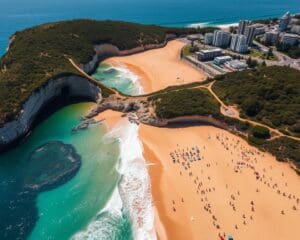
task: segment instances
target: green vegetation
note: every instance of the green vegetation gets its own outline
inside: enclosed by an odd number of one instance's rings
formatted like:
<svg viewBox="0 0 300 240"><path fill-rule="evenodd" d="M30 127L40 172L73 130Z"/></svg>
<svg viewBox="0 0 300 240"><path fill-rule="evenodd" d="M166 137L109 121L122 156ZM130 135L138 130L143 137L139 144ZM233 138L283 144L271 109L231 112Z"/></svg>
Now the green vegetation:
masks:
<svg viewBox="0 0 300 240"><path fill-rule="evenodd" d="M271 141L266 141L262 144L261 148L262 147L267 151L273 154L278 160L283 161L289 160L294 162L299 170L300 170L300 141L295 140L285 137L281 137L275 139Z"/></svg>
<svg viewBox="0 0 300 240"><path fill-rule="evenodd" d="M248 136L247 140L251 144L265 151L272 153L279 160L285 161L288 160L293 161L298 167L300 170L300 142L295 140L284 137L273 139L275 140L270 140L270 133L267 128L259 126L253 126L248 122L243 122L237 119L226 117L221 114L219 104L210 94L206 89L196 88L191 88L200 85L199 83L193 83L180 86L176 86L170 87L152 94L148 96L148 101L152 101L154 104L157 116L161 119L167 119L184 116L193 116L197 115L204 116L210 116L229 125L230 129L239 131L243 137ZM214 85L228 81L226 74L223 82L216 82ZM255 73L262 70L260 69L256 71L248 71L248 73ZM235 86L240 88L244 85L239 83ZM262 71L267 71L271 69L265 69ZM243 77L238 79L242 81ZM294 127L299 127L299 125L295 125ZM239 73L231 73L235 75ZM208 82L212 80L209 78ZM225 87L222 84L221 87Z"/></svg>
<svg viewBox="0 0 300 240"><path fill-rule="evenodd" d="M300 44L296 45L297 46L292 46L280 43L279 42L276 46L277 50L286 54L290 57L296 59L300 57Z"/></svg>
<svg viewBox="0 0 300 240"><path fill-rule="evenodd" d="M277 22L278 18L270 18L268 19L260 19L252 21L254 23L267 24L265 25L273 24Z"/></svg>
<svg viewBox="0 0 300 240"><path fill-rule="evenodd" d="M191 45L187 45L183 47L182 52L182 56L187 56L191 55L191 50L192 46Z"/></svg>
<svg viewBox="0 0 300 240"><path fill-rule="evenodd" d="M241 110L241 114L244 116L254 120L282 130L288 129L291 133L295 134L299 133L300 115L300 71L287 67L282 67L275 66L271 67L262 67L256 70L249 70L241 72L230 73L218 79L218 81L214 84L213 89L223 101L230 105L237 104Z"/></svg>
<svg viewBox="0 0 300 240"><path fill-rule="evenodd" d="M299 175L300 171L300 141L295 140L285 137L275 138L277 139L271 140L267 140L259 138L257 138L249 134L248 138L248 142L253 145L262 150L270 153L275 156L277 160L282 161L292 161L296 166L297 170L296 170Z"/></svg>
<svg viewBox="0 0 300 240"><path fill-rule="evenodd" d="M252 127L251 129L251 133L254 137L262 139L266 139L270 138L270 132L268 128L261 126L255 125L257 126Z"/></svg>
<svg viewBox="0 0 300 240"><path fill-rule="evenodd" d="M219 111L220 107L218 102L214 99L206 89L179 89L179 90L156 94L149 97L148 100L155 102L156 112L157 116L161 119L168 119L176 117L185 116L199 115L204 116L212 116L216 118L220 118L220 113Z"/></svg>
<svg viewBox="0 0 300 240"><path fill-rule="evenodd" d="M265 60L277 61L278 60L273 54L271 48L268 53L264 53L256 49L252 48L250 51L249 56L259 58Z"/></svg>
<svg viewBox="0 0 300 240"><path fill-rule="evenodd" d="M192 54L200 50L199 49L197 46L195 46L187 45L183 47L182 51L181 55L182 53L182 56L187 56Z"/></svg>
<svg viewBox="0 0 300 240"><path fill-rule="evenodd" d="M212 33L216 30L220 30L220 28L216 27L206 27L200 28L200 27L196 29L197 31L197 33L202 34L208 33Z"/></svg>
<svg viewBox="0 0 300 240"><path fill-rule="evenodd" d="M251 68L256 68L258 64L257 60L253 59L250 57L249 57L246 62L250 69Z"/></svg>
<svg viewBox="0 0 300 240"><path fill-rule="evenodd" d="M109 43L115 45L121 50L131 49L142 45L164 43L166 34L171 33L178 35L186 33L194 33L196 29L183 29L167 28L150 25L147 26L143 25L124 22L85 20L75 20L62 22L45 24L16 33L12 38L12 43L8 52L0 59L0 124L14 119L20 111L23 103L27 100L31 93L37 89L48 80L62 74L79 74L69 62L67 58L71 58L77 63L86 63L91 60L94 54L94 45L104 43ZM110 94L109 89L103 89L106 95Z"/></svg>

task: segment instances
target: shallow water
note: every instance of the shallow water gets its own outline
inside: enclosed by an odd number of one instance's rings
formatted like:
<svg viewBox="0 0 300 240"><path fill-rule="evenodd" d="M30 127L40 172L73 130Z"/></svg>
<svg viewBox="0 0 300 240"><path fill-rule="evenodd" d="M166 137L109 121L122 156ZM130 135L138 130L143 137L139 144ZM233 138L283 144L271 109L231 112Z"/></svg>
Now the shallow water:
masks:
<svg viewBox="0 0 300 240"><path fill-rule="evenodd" d="M142 149L137 136L137 127L129 123L122 123L111 132L107 132L106 126L101 124L91 124L87 130L72 131L80 122L80 117L86 114L94 103L80 103L65 107L50 116L35 128L29 138L10 151L0 155L0 196L3 203L0 207L0 235L5 239L57 239L61 240L73 238L78 239L97 238L95 239L129 240L136 236L152 236L153 221L149 180L142 156ZM114 87L128 94L140 94L142 90L138 83L138 78L125 68L113 68L108 65L100 65L100 75L106 85ZM64 154L68 160L74 161L76 155L80 160L80 168L74 168L75 174L63 176L58 182L56 172L61 171L68 171L69 165L65 164L59 165ZM138 199L144 210L138 217L132 201ZM29 182L32 186L37 183L41 184L42 188L25 188ZM144 187L144 193L137 191L134 183ZM143 220L143 225L135 226L138 218ZM33 164L40 159L46 164ZM51 183L51 189L44 183ZM50 177L56 179L56 181L50 181ZM74 148L74 153L70 150Z"/></svg>
<svg viewBox="0 0 300 240"><path fill-rule="evenodd" d="M106 133L105 127L100 125L92 125L89 129L77 132L73 135L72 128L79 124L79 120L81 115L85 114L92 105L91 103L82 103L69 106L60 110L39 125L25 142L14 149L4 154L0 155L0 180L1 188L0 195L2 202L6 201L11 204L8 210L6 204L0 204L0 216L1 237L7 234L7 239L13 239L17 237L25 238L31 232L29 239L67 239L75 233L86 226L106 204L118 183L120 176L116 170L116 165L118 164L119 148L119 144L117 140L112 138L102 138ZM81 158L81 168L74 178L66 183L52 190L40 193L36 196L32 196L29 191L24 199L24 192L22 187L23 181L22 181L28 170L28 158L33 150L39 146L50 141L60 141L66 144L72 145ZM19 201L12 202L10 201L16 197ZM16 209L18 213L14 211L14 206L20 206ZM9 231L11 227L15 231ZM6 216L10 216L8 221Z"/></svg>
<svg viewBox="0 0 300 240"><path fill-rule="evenodd" d="M139 81L139 77L131 72L129 72L131 71L125 67L127 66L112 66L108 64L102 63L100 63L96 71L92 76L96 79L104 84L104 85L116 88L120 91L125 94L136 95L140 94L142 92L142 88Z"/></svg>

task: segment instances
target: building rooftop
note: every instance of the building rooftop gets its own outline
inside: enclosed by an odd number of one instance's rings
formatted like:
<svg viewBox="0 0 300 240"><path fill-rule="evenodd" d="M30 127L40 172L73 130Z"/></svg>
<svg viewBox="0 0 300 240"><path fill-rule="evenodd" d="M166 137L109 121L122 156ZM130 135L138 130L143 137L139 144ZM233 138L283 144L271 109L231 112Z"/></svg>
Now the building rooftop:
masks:
<svg viewBox="0 0 300 240"><path fill-rule="evenodd" d="M212 49L201 50L198 52L207 53L216 52L223 51L219 48L214 48Z"/></svg>
<svg viewBox="0 0 300 240"><path fill-rule="evenodd" d="M290 37L297 38L300 37L296 34L289 33L285 33L284 36L285 37Z"/></svg>
<svg viewBox="0 0 300 240"><path fill-rule="evenodd" d="M231 67L236 69L247 68L248 66L246 62L238 60L233 60L231 61L226 63L226 65L230 66Z"/></svg>
<svg viewBox="0 0 300 240"><path fill-rule="evenodd" d="M215 58L215 59L220 60L225 60L232 59L232 57L227 55L223 56L220 56Z"/></svg>

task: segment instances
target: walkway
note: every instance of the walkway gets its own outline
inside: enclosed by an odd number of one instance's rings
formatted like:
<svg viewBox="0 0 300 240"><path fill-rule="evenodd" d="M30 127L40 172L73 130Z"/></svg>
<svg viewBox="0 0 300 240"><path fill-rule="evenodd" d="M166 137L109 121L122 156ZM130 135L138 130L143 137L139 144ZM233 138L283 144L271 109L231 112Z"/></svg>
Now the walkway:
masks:
<svg viewBox="0 0 300 240"><path fill-rule="evenodd" d="M94 82L99 85L110 90L115 94L118 96L121 96L119 92L116 90L112 88L110 88L106 86L92 77L88 74L82 69L70 58L68 58L68 59L72 65L74 67L84 76L93 82Z"/></svg>
<svg viewBox="0 0 300 240"><path fill-rule="evenodd" d="M213 84L217 81L212 81L209 85L205 85L187 88L188 89L202 88L207 89L210 93L220 104L220 111L224 116L232 118L237 119L243 122L248 122L254 125L256 125L264 127L268 129L269 129L270 133L273 133L273 137L270 139L274 139L280 137L286 137L295 140L300 141L300 138L292 136L287 135L281 132L277 129L273 128L269 126L249 119L243 118L241 118L238 109L233 106L227 106L218 96L212 89ZM109 88L90 76L85 72L70 58L69 59L70 63L83 75L87 78L105 88L107 88L113 92L116 96L117 97L124 97L117 90L110 88ZM170 90L173 91L178 91L181 89L173 89L175 90Z"/></svg>
<svg viewBox="0 0 300 240"><path fill-rule="evenodd" d="M268 129L272 133L277 135L275 136L274 136L270 139L274 139L280 137L284 137L282 136L295 140L300 141L300 138L284 134L277 129L275 129L267 125L251 120L243 118L241 118L238 110L233 106L227 106L218 96L212 89L212 87L215 82L216 81L212 81L208 86L200 86L200 88L204 88L208 90L215 99L220 103L221 107L220 106L220 111L223 115L228 117L237 119L243 122L248 122L254 125L256 125L264 127Z"/></svg>

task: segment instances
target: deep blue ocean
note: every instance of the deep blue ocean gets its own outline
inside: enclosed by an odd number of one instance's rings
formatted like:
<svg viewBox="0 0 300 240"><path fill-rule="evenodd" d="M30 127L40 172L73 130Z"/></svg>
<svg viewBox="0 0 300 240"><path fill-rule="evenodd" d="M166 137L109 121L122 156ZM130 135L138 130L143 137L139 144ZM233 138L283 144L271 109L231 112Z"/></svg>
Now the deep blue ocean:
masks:
<svg viewBox="0 0 300 240"><path fill-rule="evenodd" d="M241 19L254 19L281 16L285 11L300 12L300 4L299 0L80 0L0 0L0 55L3 55L7 47L9 37L15 32L42 23L68 19L81 18L108 19L129 21L152 24L179 26L185 26L194 23L224 24L237 22Z"/></svg>

